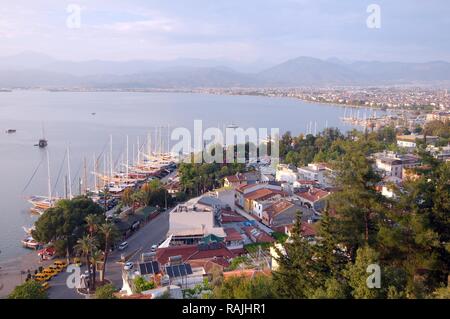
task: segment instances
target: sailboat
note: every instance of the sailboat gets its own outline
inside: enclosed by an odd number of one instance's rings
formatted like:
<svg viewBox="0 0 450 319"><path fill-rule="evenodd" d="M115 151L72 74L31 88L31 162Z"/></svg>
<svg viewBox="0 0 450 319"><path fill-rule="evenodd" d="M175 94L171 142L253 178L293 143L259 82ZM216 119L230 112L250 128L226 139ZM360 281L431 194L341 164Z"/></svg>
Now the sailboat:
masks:
<svg viewBox="0 0 450 319"><path fill-rule="evenodd" d="M42 137L38 142L37 146L39 146L39 148L45 148L48 144L48 142L46 138L45 139L45 134L44 127L42 124Z"/></svg>
<svg viewBox="0 0 450 319"><path fill-rule="evenodd" d="M54 205L58 199L59 198L53 197L52 196L51 184L50 173L50 166L49 153L47 149L47 162L48 184L48 196L31 196L28 200L28 202L34 206L31 209L31 211L39 214L43 214L44 211L48 209L54 206Z"/></svg>

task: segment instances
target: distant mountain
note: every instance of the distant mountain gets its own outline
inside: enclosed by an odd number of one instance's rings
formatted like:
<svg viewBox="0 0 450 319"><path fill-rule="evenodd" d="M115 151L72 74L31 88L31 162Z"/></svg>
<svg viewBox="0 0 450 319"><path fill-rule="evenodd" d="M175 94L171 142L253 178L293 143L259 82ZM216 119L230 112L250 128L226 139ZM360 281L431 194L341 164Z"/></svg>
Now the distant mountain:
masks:
<svg viewBox="0 0 450 319"><path fill-rule="evenodd" d="M95 60L78 62L58 60L48 56L32 52L25 52L14 56L0 58L0 87L70 87L75 86L107 88L174 88L213 87L262 87L266 86L277 87L344 85L426 84L446 81L450 81L450 63L441 61L414 63L368 61L351 61L335 58L324 60L304 56L289 60L274 66L267 67L267 63L247 63L215 59L179 59L168 61L136 60L130 61L107 61Z"/></svg>
<svg viewBox="0 0 450 319"><path fill-rule="evenodd" d="M344 65L309 57L298 57L298 58L287 61L259 73L259 78L265 83L269 85L290 86L315 85L348 84L352 84L355 79L363 77L356 71L352 70Z"/></svg>

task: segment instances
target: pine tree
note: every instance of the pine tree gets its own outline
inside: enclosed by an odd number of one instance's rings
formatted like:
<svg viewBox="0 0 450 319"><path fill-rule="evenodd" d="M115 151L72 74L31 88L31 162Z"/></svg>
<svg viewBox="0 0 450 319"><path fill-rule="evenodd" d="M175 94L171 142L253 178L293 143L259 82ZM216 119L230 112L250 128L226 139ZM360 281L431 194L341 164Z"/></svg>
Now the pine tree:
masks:
<svg viewBox="0 0 450 319"><path fill-rule="evenodd" d="M302 237L301 230L301 212L298 211L291 235L284 245L283 250L275 248L278 256L277 261L279 265L279 269L273 272L275 289L279 298L307 298L314 294L314 292L323 282L318 264L314 260L314 256L312 246Z"/></svg>

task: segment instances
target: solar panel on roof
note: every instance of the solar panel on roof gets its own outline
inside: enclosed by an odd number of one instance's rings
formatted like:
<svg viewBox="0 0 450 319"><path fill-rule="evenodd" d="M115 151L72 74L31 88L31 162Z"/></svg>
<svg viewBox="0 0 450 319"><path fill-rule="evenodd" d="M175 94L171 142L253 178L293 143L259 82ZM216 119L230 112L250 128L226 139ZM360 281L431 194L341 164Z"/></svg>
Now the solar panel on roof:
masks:
<svg viewBox="0 0 450 319"><path fill-rule="evenodd" d="M142 275L153 274L158 273L159 271L159 266L158 262L154 261L150 262L144 263L139 264L139 268Z"/></svg>
<svg viewBox="0 0 450 319"><path fill-rule="evenodd" d="M159 273L160 272L159 263L155 261L153 266L155 273Z"/></svg>
<svg viewBox="0 0 450 319"><path fill-rule="evenodd" d="M192 274L192 272L193 274L192 269L190 264L185 264L186 268L187 275L188 274Z"/></svg>
<svg viewBox="0 0 450 319"><path fill-rule="evenodd" d="M173 271L174 277L180 277L181 275L179 270L179 266L173 266Z"/></svg>
<svg viewBox="0 0 450 319"><path fill-rule="evenodd" d="M185 265L180 265L179 269L181 277L182 276L186 276L187 272L186 274L186 269Z"/></svg>
<svg viewBox="0 0 450 319"><path fill-rule="evenodd" d="M147 271L146 270L145 264L139 264L140 273L143 274Z"/></svg>

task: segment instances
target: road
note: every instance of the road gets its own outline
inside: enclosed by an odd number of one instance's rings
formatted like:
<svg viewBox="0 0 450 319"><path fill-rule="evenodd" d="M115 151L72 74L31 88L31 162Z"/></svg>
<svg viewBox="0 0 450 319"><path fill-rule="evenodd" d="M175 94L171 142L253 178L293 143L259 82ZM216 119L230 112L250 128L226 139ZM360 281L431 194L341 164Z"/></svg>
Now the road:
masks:
<svg viewBox="0 0 450 319"><path fill-rule="evenodd" d="M145 225L138 231L131 236L127 241L129 245L127 249L123 251L114 251L108 258L106 270L106 279L110 280L116 288L122 288L122 272L123 264L119 262L122 252L124 255L135 253L129 260L134 262L138 261L141 253L151 251L151 246L165 239L167 233L169 228L169 216L168 211L162 213ZM85 297L78 294L75 289L68 288L66 282L70 273L61 273L49 282L51 287L48 291L50 299L81 299ZM84 272L85 268L81 270Z"/></svg>

